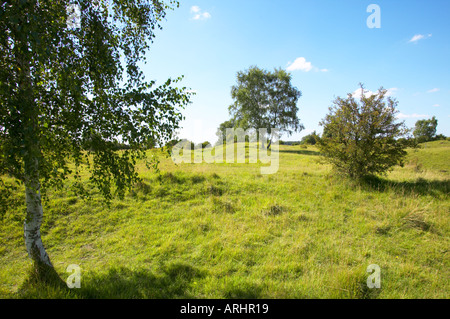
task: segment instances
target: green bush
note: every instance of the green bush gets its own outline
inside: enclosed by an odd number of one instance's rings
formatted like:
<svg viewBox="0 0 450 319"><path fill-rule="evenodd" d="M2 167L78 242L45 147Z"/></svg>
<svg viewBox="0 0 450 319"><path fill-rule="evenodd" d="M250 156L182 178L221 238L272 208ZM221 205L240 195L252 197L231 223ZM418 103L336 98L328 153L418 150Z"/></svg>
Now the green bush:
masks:
<svg viewBox="0 0 450 319"><path fill-rule="evenodd" d="M350 93L346 99L338 97L330 108L330 112L320 124L324 127L324 134L318 141L320 151L329 161L337 171L352 178L359 178L369 175L384 173L396 165L403 165L403 159L406 154L405 150L409 143L399 139L409 133L404 122L396 122L396 106L398 102L391 98L386 96L387 90L380 88L378 93L368 97L362 92L359 104ZM364 90L362 84L360 90Z"/></svg>

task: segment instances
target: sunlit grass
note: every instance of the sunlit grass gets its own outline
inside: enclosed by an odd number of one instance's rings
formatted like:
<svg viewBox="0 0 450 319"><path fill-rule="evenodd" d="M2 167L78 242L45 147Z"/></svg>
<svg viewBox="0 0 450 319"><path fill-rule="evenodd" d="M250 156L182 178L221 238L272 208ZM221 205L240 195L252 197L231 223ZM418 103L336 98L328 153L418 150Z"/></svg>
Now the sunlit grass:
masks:
<svg viewBox="0 0 450 319"><path fill-rule="evenodd" d="M266 164L174 164L171 159L160 155L160 174L147 170L142 162L138 166L143 180L122 200L113 200L110 207L105 206L103 199L94 193L92 200L85 201L73 195L67 182L67 189L49 192L49 199L44 208L43 240L56 270L64 280L69 274L64 271L69 264L78 264L82 270L81 289L63 291L39 287L23 287L30 266L23 240L24 196L22 191L15 193L16 204L11 204L0 225L0 297L7 298L343 298L446 298L450 297L449 221L450 141L425 143L421 149L409 151L404 167L397 167L387 175L357 183L333 176L330 165L323 163L315 147L280 146L280 167L275 175L263 175L259 169ZM381 269L381 289L369 289L366 284L369 264L378 264Z"/></svg>

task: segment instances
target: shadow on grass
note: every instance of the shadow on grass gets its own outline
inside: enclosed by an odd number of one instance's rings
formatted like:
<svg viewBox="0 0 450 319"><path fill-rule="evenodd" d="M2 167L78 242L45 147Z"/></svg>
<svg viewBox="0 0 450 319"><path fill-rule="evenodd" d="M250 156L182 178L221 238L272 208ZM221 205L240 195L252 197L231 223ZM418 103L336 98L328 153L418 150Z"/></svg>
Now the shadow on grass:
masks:
<svg viewBox="0 0 450 319"><path fill-rule="evenodd" d="M158 273L153 273L145 269L131 270L124 267L116 268L112 268L106 273L93 276L84 280L83 287L76 292L81 298L94 299L166 299L189 298L195 298L189 293L189 289L197 278L202 278L205 274L192 266L183 264L172 264L165 267Z"/></svg>
<svg viewBox="0 0 450 319"><path fill-rule="evenodd" d="M320 155L320 152L316 151L306 150L279 150L280 153L288 153L304 155Z"/></svg>
<svg viewBox="0 0 450 319"><path fill-rule="evenodd" d="M428 180L420 178L414 181L394 181L379 177L375 176L370 176L362 179L361 184L371 190L382 192L389 190L393 190L397 193L404 195L411 195L415 194L420 195L428 195L436 197L445 196L449 194L450 186L450 180Z"/></svg>
<svg viewBox="0 0 450 319"><path fill-rule="evenodd" d="M193 291L197 281L207 276L207 272L185 264L175 263L164 267L156 274L144 269L132 270L124 267L118 268L111 268L107 273L93 276L84 280L81 289L77 289L75 293L77 298L90 299L196 299L197 297ZM236 299L260 298L262 289L258 286L251 284L245 284L241 285L231 284L224 289L224 297L230 299Z"/></svg>
<svg viewBox="0 0 450 319"><path fill-rule="evenodd" d="M256 299L261 298L261 294L262 288L256 285L249 284L251 285L247 285L240 287L233 287L235 286L228 287L224 293L224 297L227 299Z"/></svg>
<svg viewBox="0 0 450 319"><path fill-rule="evenodd" d="M196 280L204 277L206 273L195 268L189 265L178 263L174 263L163 267L157 273L144 269L131 270L125 267L113 267L102 273L89 274L81 277L81 288L68 289L67 286L63 287L34 282L34 284L23 287L19 295L14 297L25 299L32 299L36 298L41 299L165 299L196 298L189 292L194 284Z"/></svg>

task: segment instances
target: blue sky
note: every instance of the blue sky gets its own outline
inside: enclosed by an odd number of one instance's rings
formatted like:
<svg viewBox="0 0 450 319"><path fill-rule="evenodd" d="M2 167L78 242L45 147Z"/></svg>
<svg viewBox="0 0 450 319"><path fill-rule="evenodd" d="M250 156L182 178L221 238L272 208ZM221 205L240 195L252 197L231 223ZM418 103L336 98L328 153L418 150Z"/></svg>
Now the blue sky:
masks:
<svg viewBox="0 0 450 319"><path fill-rule="evenodd" d="M184 74L182 84L196 92L191 104L182 112L185 116L179 136L197 142L216 141L215 132L220 123L229 119L228 107L232 102L229 89L236 83L236 73L255 65L268 70L279 68L287 69L292 75L292 83L303 93L298 102L299 111L298 116L306 129L289 137L283 135L282 140L297 140L314 130L322 132L319 122L326 114L335 97L354 92L361 81L369 91L376 91L383 85L398 102L400 120L404 120L408 127L413 127L417 120L436 116L438 120L438 132L450 137L450 0L419 1L409 0L370 1L358 0L317 0L313 1L287 0L268 1L264 0L181 0L180 7L168 12L162 31L158 31L147 58L149 62L142 67L147 79L162 82L169 77L175 78ZM377 4L380 9L380 28L369 28L366 21L373 12L366 12L369 4Z"/></svg>

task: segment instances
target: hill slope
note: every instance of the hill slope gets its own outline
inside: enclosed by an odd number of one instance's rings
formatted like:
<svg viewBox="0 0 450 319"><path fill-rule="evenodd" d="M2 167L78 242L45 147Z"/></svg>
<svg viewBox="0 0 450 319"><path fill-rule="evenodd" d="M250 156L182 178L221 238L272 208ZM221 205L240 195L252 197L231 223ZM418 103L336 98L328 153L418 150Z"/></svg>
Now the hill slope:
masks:
<svg viewBox="0 0 450 319"><path fill-rule="evenodd" d="M81 266L81 289L66 291L24 285L30 264L23 242L24 195L20 189L12 197L0 225L0 297L5 298L37 297L42 298L448 298L450 294L449 226L450 141L438 141L424 144L417 150L410 150L404 168L397 167L385 177L368 180L366 184L357 185L330 175L330 166L322 163L316 148L280 145L280 169L275 175L260 175L259 164L186 164L174 165L170 158L161 158L161 175L148 171L140 164L144 180L123 201L115 200L109 209L95 192L91 201L78 200L70 190L70 179L65 190L50 193L44 210L43 241L56 269L64 280L70 275L66 271L67 265L74 264ZM378 264L381 270L381 289L368 289L366 282L369 275L366 270L370 264Z"/></svg>

